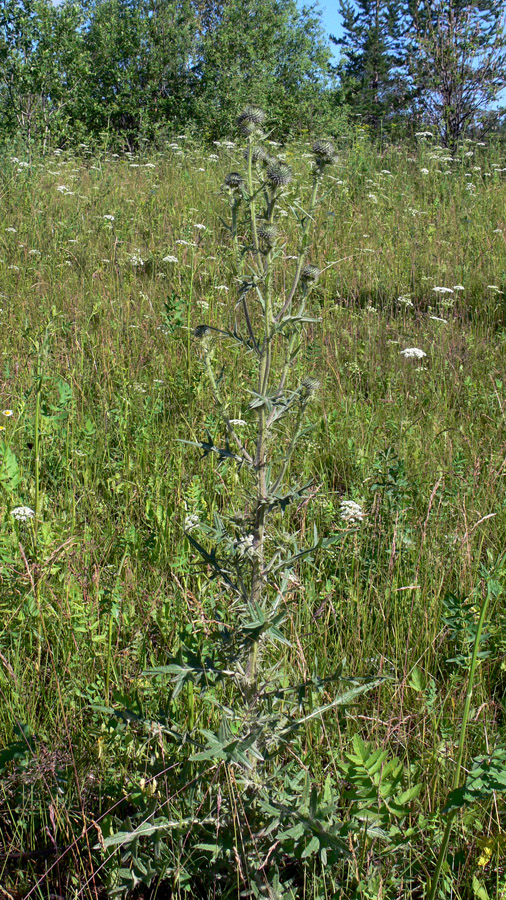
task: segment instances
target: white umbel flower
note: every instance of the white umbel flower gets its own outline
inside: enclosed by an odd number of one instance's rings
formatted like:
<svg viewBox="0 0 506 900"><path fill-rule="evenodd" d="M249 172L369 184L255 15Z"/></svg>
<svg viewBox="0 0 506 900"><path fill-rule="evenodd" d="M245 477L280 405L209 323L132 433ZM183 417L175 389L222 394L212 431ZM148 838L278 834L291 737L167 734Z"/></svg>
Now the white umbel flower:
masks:
<svg viewBox="0 0 506 900"><path fill-rule="evenodd" d="M200 521L199 516L195 514L186 515L184 528L188 532L196 528L200 525Z"/></svg>
<svg viewBox="0 0 506 900"><path fill-rule="evenodd" d="M11 514L16 520L21 522L25 522L29 519L34 518L35 514L34 510L29 507L25 506L21 506L15 508L11 510Z"/></svg>
<svg viewBox="0 0 506 900"><path fill-rule="evenodd" d="M409 358L420 359L425 358L427 354L422 350L418 348L414 347L415 348L406 348L400 352L405 358Z"/></svg>
<svg viewBox="0 0 506 900"><path fill-rule="evenodd" d="M342 500L340 506L340 517L343 521L351 523L362 521L364 517L364 513L362 507L354 501L348 500Z"/></svg>

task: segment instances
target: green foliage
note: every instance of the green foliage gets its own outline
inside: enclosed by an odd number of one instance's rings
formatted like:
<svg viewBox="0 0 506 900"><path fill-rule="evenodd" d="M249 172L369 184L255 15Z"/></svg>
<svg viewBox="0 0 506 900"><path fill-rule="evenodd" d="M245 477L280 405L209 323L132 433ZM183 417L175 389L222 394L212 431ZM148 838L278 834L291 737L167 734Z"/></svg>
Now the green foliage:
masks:
<svg viewBox="0 0 506 900"><path fill-rule="evenodd" d="M2 155L0 254L0 439L15 457L19 482L0 497L0 884L13 896L81 895L86 900L132 890L201 897L250 895L351 900L423 896L450 816L451 826L437 890L464 900L504 893L504 825L500 755L489 771L490 753L504 747L505 625L502 573L489 568L506 543L506 505L501 487L504 470L504 152L470 142L453 160L422 137L416 149L396 143L381 154L360 132L344 130L312 224L311 264L321 272L308 293L306 311L277 330L272 372L281 365L292 328L300 345L286 380L287 408L254 381L257 354L243 314L241 286L254 280L245 196L222 186L224 172L239 171L247 195L242 146L207 149L181 137L177 147L116 157L111 152L38 154L19 147ZM261 407L278 416L269 446L274 480L306 393L313 389L286 474L267 505L268 604L245 604L240 585L252 584L248 545L242 539L255 505L254 474L223 422L204 370L206 340L212 352L215 379L234 429L251 456ZM296 172L277 204L277 231L259 221L259 260L274 252L273 301L288 296L314 172L311 143L265 148L278 156L274 177ZM477 771L463 805L444 813L452 787L480 605L490 590L490 605L479 644L477 662L458 789ZM245 668L258 638L258 691L245 700ZM246 293L254 339L258 342L262 281ZM12 508L34 504L38 469L39 519L15 520ZM344 500L359 503L364 517L352 522L340 516ZM419 361L400 356L404 347L421 347L428 355ZM422 782L424 788L403 806L397 800ZM389 676L367 691L374 672Z"/></svg>
<svg viewBox="0 0 506 900"><path fill-rule="evenodd" d="M285 482L302 432L302 419L320 383L308 377L290 384L305 326L318 320L305 311L321 270L307 262L310 228L316 210L322 178L336 157L331 141L314 142L311 195L303 202L291 201L299 232L292 282L282 291L277 278L278 209L293 196L291 167L261 148L265 115L259 107L247 105L237 122L246 139L246 171L243 179L235 173L224 180L233 219L229 228L235 260L241 318L232 329L198 325L193 334L201 342L203 366L226 439L224 446L209 434L207 440L184 442L199 448L207 462L236 467L242 474L242 509L235 507L226 515L214 513L212 522L201 522L194 513L186 519L186 537L220 590L215 615L218 623L182 642L178 654L164 665L145 670L145 676L172 676L172 704L187 690L190 702L189 728L183 733L169 715L157 723L179 748L179 766L192 781L211 783L205 790L187 787L183 796L185 840L174 857L173 851L158 854L157 874L176 879L182 865L193 891L209 892L218 883L223 897L240 884L243 897L272 896L276 884L283 892L291 887L291 869L299 861L301 871L313 858L324 866L346 857L349 826L338 815L338 796L327 781L324 799L319 800L316 786L310 787L309 762L304 739L331 709L344 712L359 696L379 685L383 679L346 679L341 668L335 675L290 685L282 648L291 649L285 605L296 568L338 539L319 540L315 525L312 546L301 548L296 530L288 534L280 521L289 503L305 496L305 488ZM131 874L113 889L119 892L153 879L153 861L145 872L132 848L146 835L174 828L159 817L148 824L145 809L141 819L129 819L130 831L123 826L104 846L121 845L121 860L112 877L127 869ZM254 373L242 386L244 415L253 420L248 441L237 434L229 409L242 400L227 388L224 342L229 340L235 365L239 348ZM334 684L345 689L323 704L319 695ZM221 372L214 369L219 340ZM307 785L301 799L299 785Z"/></svg>
<svg viewBox="0 0 506 900"><path fill-rule="evenodd" d="M330 52L324 39L318 14L307 9L299 10L294 0L265 0L247 7L232 0L213 9L184 0L79 0L68 0L56 6L49 0L6 0L0 18L0 137L16 136L45 145L76 145L86 139L106 145L127 145L130 149L187 128L210 140L231 134L237 107L248 99L268 103L281 134L299 133L332 118L333 98L327 73Z"/></svg>
<svg viewBox="0 0 506 900"><path fill-rule="evenodd" d="M460 140L472 124L480 123L488 130L495 125L500 115L497 105L500 93L506 84L506 39L503 3L499 0L449 0L428 3L423 0L408 0L410 42L409 55L411 76L417 87L417 103L428 122L436 126L443 144L454 152Z"/></svg>
<svg viewBox="0 0 506 900"><path fill-rule="evenodd" d="M340 0L339 6L342 28L342 37L330 39L342 48L343 56L339 65L342 98L361 122L377 131L381 128L387 128L408 110L412 92L407 79L404 10L404 4L398 0L383 2L376 0Z"/></svg>
<svg viewBox="0 0 506 900"><path fill-rule="evenodd" d="M476 758L471 762L463 785L457 788L450 793L447 804L444 811L448 813L464 806L485 801L494 797L496 793L502 794L506 792L506 749L497 746L489 756Z"/></svg>

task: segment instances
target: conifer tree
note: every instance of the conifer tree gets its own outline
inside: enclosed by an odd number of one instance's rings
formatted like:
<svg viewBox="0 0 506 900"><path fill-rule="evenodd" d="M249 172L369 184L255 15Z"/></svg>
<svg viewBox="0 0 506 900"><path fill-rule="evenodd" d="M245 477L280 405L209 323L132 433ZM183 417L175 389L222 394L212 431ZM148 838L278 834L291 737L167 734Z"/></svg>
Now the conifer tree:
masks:
<svg viewBox="0 0 506 900"><path fill-rule="evenodd" d="M342 21L343 35L338 38L331 36L331 41L341 47L343 52L340 68L342 91L342 98L362 121L376 130L406 110L410 94L406 77L406 58L404 41L405 21L401 0L339 0L339 10Z"/></svg>

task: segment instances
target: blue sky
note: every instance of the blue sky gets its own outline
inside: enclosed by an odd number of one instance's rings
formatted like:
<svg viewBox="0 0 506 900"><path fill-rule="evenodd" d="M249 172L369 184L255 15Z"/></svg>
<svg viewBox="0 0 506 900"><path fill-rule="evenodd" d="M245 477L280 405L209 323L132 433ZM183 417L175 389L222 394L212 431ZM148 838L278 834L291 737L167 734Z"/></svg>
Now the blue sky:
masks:
<svg viewBox="0 0 506 900"><path fill-rule="evenodd" d="M339 36L341 32L340 21L340 17L337 6L337 2L326 2L323 0L318 5L322 12L322 24L327 34L334 34L335 36ZM301 2L300 5L304 5Z"/></svg>
<svg viewBox="0 0 506 900"><path fill-rule="evenodd" d="M332 0L322 0L317 5L322 13L322 25L327 35L333 34L335 36L339 37L341 33L340 20L340 16L338 11L337 0L333 3ZM339 49L335 44L331 44L335 58L339 57ZM298 0L299 7L306 5L302 0Z"/></svg>

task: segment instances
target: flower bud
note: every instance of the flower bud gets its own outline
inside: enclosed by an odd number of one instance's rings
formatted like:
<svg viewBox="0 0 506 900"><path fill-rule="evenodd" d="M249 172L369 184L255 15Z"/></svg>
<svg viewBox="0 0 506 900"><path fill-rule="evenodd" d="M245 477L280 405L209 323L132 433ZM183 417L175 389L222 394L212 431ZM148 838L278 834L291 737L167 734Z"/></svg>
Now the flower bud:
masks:
<svg viewBox="0 0 506 900"><path fill-rule="evenodd" d="M273 224L263 223L258 227L258 236L267 247L271 248L275 245L278 233L277 226Z"/></svg>
<svg viewBox="0 0 506 900"><path fill-rule="evenodd" d="M331 141L326 139L321 139L314 142L311 149L316 159L317 164L320 166L328 165L334 163L336 159L335 149Z"/></svg>
<svg viewBox="0 0 506 900"><path fill-rule="evenodd" d="M224 185L232 190L236 190L238 191L242 188L244 184L244 180L240 173L234 171L227 174L224 180Z"/></svg>
<svg viewBox="0 0 506 900"><path fill-rule="evenodd" d="M286 164L280 161L274 160L268 166L266 174L269 181L276 187L283 187L290 183L293 177L292 169Z"/></svg>
<svg viewBox="0 0 506 900"><path fill-rule="evenodd" d="M265 120L265 112L257 106L247 105L243 111L239 116L237 120L237 124L241 132L247 136L257 131Z"/></svg>
<svg viewBox="0 0 506 900"><path fill-rule="evenodd" d="M302 270L301 275L302 280L307 283L316 283L318 280L320 274L320 270L316 265L306 264Z"/></svg>

